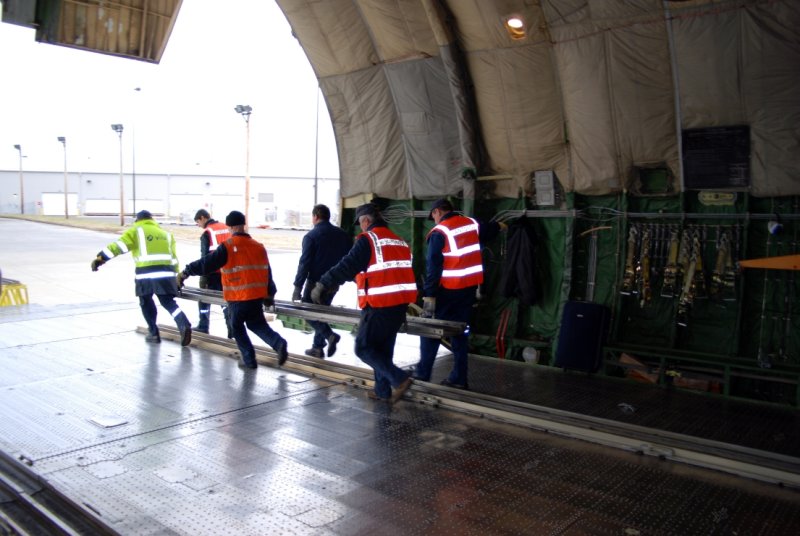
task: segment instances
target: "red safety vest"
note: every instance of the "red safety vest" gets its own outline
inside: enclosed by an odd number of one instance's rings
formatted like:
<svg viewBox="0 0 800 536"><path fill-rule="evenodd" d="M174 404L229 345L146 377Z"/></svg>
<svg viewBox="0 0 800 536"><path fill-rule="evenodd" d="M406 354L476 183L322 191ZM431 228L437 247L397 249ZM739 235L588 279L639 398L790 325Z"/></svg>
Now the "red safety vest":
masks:
<svg viewBox="0 0 800 536"><path fill-rule="evenodd" d="M222 274L223 296L227 302L243 301L268 297L269 263L267 252L263 245L250 237L236 234L225 242L227 253L227 262L221 269Z"/></svg>
<svg viewBox="0 0 800 536"><path fill-rule="evenodd" d="M358 302L360 309L368 306L379 308L411 303L416 301L417 293L417 288L411 260L411 251L407 243L396 235L386 227L378 226L369 231L362 233L357 237L365 236L370 240L371 254L370 262L367 270L356 275Z"/></svg>
<svg viewBox="0 0 800 536"><path fill-rule="evenodd" d="M483 270L480 244L479 239L479 226L476 220L460 215L456 215L443 220L430 231L428 236L435 231L443 234L445 238L445 245L443 249L443 268L440 285L447 289L462 289L480 285L483 281Z"/></svg>
<svg viewBox="0 0 800 536"><path fill-rule="evenodd" d="M228 226L219 222L215 222L213 223L208 223L205 228L205 232L207 232L209 236L209 253L214 251L222 243L229 239L232 235Z"/></svg>

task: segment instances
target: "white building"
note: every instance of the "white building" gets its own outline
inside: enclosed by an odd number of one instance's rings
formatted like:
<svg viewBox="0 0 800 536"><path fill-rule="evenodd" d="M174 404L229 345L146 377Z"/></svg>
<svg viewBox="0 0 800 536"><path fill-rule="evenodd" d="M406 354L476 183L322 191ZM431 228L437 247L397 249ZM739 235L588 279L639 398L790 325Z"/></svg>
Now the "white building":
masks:
<svg viewBox="0 0 800 536"><path fill-rule="evenodd" d="M120 175L112 173L66 173L67 195L65 200L65 177L63 172L48 172L9 170L0 170L0 214L20 214L65 215L65 201L70 215L118 215L120 211ZM131 215L145 208L157 216L193 223L193 216L198 209L205 208L217 219L224 220L224 216L233 209L244 212L245 178L240 176L153 174L136 174L135 179L129 174L124 174L122 187L125 213ZM251 225L263 225L306 228L311 226L311 210L315 202L315 183L317 187L316 202L326 204L332 211L332 221L338 221L339 207L339 179L304 177L265 177L255 176L250 178L250 197L249 216Z"/></svg>

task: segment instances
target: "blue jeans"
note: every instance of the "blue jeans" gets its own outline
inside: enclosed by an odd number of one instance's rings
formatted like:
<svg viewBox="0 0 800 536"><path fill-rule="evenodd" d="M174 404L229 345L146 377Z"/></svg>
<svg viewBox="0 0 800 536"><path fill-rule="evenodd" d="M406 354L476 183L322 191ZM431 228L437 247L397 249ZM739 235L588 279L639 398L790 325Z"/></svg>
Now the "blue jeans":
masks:
<svg viewBox="0 0 800 536"><path fill-rule="evenodd" d="M468 323L475 300L475 286L466 289L452 290L440 289L436 301L435 318L440 319ZM449 337L454 357L454 365L447 379L454 384L467 386L468 380L469 326L462 334ZM414 376L424 381L430 381L433 365L441 342L439 338L420 337L420 360L416 367Z"/></svg>
<svg viewBox="0 0 800 536"><path fill-rule="evenodd" d="M327 343L327 339L334 333L329 324L321 321L311 320L306 321L315 330L312 347L322 349ZM302 299L302 303L313 303L310 297L312 286L306 284ZM325 294L321 303L323 305L331 305L333 299L336 294Z"/></svg>
<svg viewBox="0 0 800 536"><path fill-rule="evenodd" d="M255 351L247 332L247 328L254 333L276 351L281 342L285 343L284 339L268 325L264 315L263 306L263 300L259 299L235 302L229 302L228 307L230 326L245 365L252 366L257 364L255 357Z"/></svg>
<svg viewBox="0 0 800 536"><path fill-rule="evenodd" d="M393 354L398 331L405 320L407 305L403 304L397 306L377 308L367 307L362 309L354 348L357 356L374 370L375 384L374 392L381 398L390 398L392 387L398 387L409 375L393 363Z"/></svg>

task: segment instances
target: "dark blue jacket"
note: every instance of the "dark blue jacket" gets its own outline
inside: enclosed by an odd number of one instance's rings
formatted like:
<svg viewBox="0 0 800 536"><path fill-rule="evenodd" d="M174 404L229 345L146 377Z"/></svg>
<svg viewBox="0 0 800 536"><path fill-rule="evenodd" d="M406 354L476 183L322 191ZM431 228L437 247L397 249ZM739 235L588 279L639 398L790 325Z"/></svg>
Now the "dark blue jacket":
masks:
<svg viewBox="0 0 800 536"><path fill-rule="evenodd" d="M370 238L364 236L360 236L347 254L333 267L321 276L319 281L327 288L332 288L340 285L346 282L354 280L355 276L368 268L372 254ZM379 221L372 224L368 229L369 230L379 226L386 226L385 222Z"/></svg>
<svg viewBox="0 0 800 536"><path fill-rule="evenodd" d="M315 283L321 279L322 275L339 262L348 252L353 244L353 239L343 230L327 221L320 221L303 237L302 250L294 283L294 287L302 287L306 280L312 288Z"/></svg>

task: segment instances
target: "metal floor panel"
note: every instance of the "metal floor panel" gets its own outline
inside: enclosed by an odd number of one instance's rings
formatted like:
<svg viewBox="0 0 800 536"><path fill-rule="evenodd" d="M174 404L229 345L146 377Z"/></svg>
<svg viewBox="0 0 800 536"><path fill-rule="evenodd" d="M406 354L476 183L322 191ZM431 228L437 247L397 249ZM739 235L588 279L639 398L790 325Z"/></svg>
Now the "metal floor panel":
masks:
<svg viewBox="0 0 800 536"><path fill-rule="evenodd" d="M550 408L722 442L800 458L800 410L729 399L682 390L655 387L624 380L580 373L566 372L559 369L529 366L523 363L470 356L470 388L475 392ZM452 355L437 358L431 380L434 384L446 377L452 367Z"/></svg>
<svg viewBox="0 0 800 536"><path fill-rule="evenodd" d="M128 535L311 534L315 535L448 534L658 534L793 534L800 525L800 492L588 443L405 400L393 406L369 400L362 389L266 366L250 372L238 369L235 359L168 341L150 346L132 328L140 322L138 309L98 307L53 307L29 317L21 309L16 320L6 313L0 327L0 358L4 371L0 392L0 444L58 490L94 511L118 533ZM620 382L604 383L601 378L560 373L547 376L539 368L473 359L469 376L474 390L523 393L530 403L557 401L570 408L611 419L623 401L638 409L618 417L639 424L652 424L664 394L669 427L682 423L675 411L697 413L698 403L678 402L682 394L630 389ZM282 330L296 353L309 336ZM414 362L413 344L400 347L401 361ZM450 359L438 358L434 380L444 376ZM341 360L351 360L352 343L343 339ZM757 420L760 410L747 417Z"/></svg>

